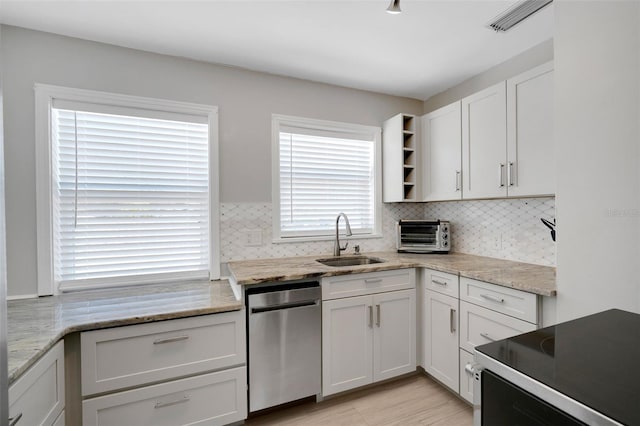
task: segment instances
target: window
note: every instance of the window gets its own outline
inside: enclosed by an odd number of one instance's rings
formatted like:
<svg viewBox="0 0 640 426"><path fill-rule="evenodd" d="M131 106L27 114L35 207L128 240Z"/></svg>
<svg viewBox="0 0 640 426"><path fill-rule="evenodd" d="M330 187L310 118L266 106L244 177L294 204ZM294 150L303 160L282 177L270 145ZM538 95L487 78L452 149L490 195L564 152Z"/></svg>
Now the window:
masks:
<svg viewBox="0 0 640 426"><path fill-rule="evenodd" d="M38 85L36 89L39 126L42 130L38 138L38 257L39 293L44 294L71 289L145 283L217 276L217 245L211 237L212 221L217 224L217 191L211 191L217 184L217 146L215 142L217 131L215 108L171 102Z"/></svg>
<svg viewBox="0 0 640 426"><path fill-rule="evenodd" d="M273 119L273 213L275 241L325 239L335 236L335 221L338 213L343 212L348 216L353 234L361 237L380 236L380 128L275 115Z"/></svg>

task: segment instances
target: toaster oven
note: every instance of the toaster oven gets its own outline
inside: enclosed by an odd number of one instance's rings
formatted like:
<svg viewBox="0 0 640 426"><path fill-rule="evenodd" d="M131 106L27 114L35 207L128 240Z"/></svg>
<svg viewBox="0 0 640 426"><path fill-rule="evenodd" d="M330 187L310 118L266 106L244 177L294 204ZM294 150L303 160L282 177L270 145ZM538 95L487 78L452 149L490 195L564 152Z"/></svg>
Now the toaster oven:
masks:
<svg viewBox="0 0 640 426"><path fill-rule="evenodd" d="M449 221L435 220L400 220L397 224L397 237L396 246L398 252L417 253L446 253L450 251L451 237Z"/></svg>

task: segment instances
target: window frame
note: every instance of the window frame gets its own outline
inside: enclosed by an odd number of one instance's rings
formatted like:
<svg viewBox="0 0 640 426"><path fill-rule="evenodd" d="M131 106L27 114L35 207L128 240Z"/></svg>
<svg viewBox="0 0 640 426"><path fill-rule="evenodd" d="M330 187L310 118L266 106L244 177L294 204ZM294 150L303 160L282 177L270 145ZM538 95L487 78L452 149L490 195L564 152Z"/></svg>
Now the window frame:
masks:
<svg viewBox="0 0 640 426"><path fill-rule="evenodd" d="M218 107L214 106L144 97L65 87L36 83L34 87L35 94L36 188L36 232L37 254L37 287L39 296L59 294L63 291L55 284L53 250L53 204L51 111L55 100L145 110L159 113L182 114L204 117L208 125L209 163L209 280L220 279L220 214L218 115ZM134 284L123 282L115 283L107 278L104 285L79 286L63 290L72 291L88 288L107 288ZM135 284L143 284L171 281L176 281L176 278L141 280Z"/></svg>
<svg viewBox="0 0 640 426"><path fill-rule="evenodd" d="M381 127L348 123L277 114L272 114L272 243L278 243L316 241L323 241L335 239L335 232L332 226L326 235L314 236L304 235L282 237L280 214L280 131L281 127L297 127L328 132L333 131L337 133L348 134L369 135L374 145L374 224L372 233L355 235L346 238L358 239L375 238L382 238L382 151L382 145L381 141L382 133Z"/></svg>

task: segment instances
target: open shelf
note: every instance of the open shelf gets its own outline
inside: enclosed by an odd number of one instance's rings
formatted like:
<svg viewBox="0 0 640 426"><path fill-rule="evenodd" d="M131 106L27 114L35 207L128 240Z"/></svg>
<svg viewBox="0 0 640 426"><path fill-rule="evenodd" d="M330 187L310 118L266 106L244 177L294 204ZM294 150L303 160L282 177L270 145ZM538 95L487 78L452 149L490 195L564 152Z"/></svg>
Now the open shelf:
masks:
<svg viewBox="0 0 640 426"><path fill-rule="evenodd" d="M417 201L419 188L417 184L419 144L417 137L417 128L419 124L419 118L409 114L398 114L383 122L383 201L390 202Z"/></svg>

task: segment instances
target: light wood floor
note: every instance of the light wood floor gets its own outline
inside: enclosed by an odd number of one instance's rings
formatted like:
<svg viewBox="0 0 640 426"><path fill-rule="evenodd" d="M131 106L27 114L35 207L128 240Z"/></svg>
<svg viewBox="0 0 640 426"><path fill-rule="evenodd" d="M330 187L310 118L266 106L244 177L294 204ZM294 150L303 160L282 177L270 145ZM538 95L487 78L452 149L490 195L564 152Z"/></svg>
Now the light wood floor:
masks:
<svg viewBox="0 0 640 426"><path fill-rule="evenodd" d="M472 426L472 408L433 380L423 374L417 374L412 376L316 403L312 401L250 417L244 424L254 426L279 425L288 426L299 425L310 426L364 426L411 425Z"/></svg>

